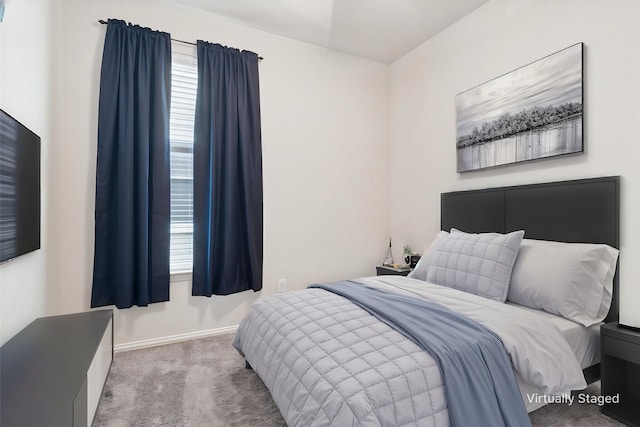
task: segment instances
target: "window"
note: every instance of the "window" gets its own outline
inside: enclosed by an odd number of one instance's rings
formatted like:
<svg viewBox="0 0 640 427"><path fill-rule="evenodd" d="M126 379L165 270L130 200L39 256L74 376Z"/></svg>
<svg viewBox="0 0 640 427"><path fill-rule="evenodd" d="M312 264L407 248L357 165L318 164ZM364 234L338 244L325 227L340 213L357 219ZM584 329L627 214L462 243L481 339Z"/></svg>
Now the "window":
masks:
<svg viewBox="0 0 640 427"><path fill-rule="evenodd" d="M172 81L170 115L170 140L171 216L170 269L171 273L192 272L193 246L192 242L193 228L193 140L197 82L197 61L194 53L183 53L178 51L178 47L174 44L172 52Z"/></svg>

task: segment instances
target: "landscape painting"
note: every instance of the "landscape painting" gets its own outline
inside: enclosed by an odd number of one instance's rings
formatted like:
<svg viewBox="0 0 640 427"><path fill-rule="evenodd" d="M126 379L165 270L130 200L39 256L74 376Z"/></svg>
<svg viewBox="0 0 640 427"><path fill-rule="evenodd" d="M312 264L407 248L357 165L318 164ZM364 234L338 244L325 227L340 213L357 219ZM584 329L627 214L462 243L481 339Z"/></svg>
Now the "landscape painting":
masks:
<svg viewBox="0 0 640 427"><path fill-rule="evenodd" d="M488 168L512 163L544 158L583 151L583 44L579 43L460 94L456 96L457 140L457 171L462 172Z"/></svg>

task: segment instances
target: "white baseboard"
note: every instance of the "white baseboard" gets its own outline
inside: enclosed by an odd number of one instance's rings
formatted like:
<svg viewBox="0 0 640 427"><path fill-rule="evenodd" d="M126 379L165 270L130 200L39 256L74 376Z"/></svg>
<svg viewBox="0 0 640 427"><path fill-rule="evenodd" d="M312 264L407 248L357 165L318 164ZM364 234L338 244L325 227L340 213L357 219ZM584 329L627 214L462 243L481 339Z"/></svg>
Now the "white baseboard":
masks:
<svg viewBox="0 0 640 427"><path fill-rule="evenodd" d="M233 326L205 330L170 336L144 340L121 344L114 345L114 351L115 353L152 347L174 343L184 341L201 338L226 334L233 333L237 330L238 324Z"/></svg>

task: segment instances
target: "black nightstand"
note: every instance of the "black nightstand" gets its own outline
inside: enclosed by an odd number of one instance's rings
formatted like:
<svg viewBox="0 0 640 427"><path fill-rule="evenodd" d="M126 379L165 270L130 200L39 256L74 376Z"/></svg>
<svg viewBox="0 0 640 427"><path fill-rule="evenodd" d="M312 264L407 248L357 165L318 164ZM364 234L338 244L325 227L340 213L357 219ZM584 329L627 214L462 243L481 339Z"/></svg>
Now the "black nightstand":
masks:
<svg viewBox="0 0 640 427"><path fill-rule="evenodd" d="M603 413L619 421L631 426L640 426L640 331L619 326L618 321L601 325L601 396L614 396L619 393L619 403L610 403L600 407Z"/></svg>
<svg viewBox="0 0 640 427"><path fill-rule="evenodd" d="M386 275L395 275L406 276L413 270L410 268L396 268L389 266L377 266L376 269L376 274L377 276Z"/></svg>

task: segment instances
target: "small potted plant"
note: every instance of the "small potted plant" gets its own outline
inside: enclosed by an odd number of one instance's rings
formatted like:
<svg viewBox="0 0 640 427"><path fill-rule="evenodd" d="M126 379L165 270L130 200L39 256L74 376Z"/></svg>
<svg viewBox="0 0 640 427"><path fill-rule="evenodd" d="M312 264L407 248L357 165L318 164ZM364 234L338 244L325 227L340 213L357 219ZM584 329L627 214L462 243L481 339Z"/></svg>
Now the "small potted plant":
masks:
<svg viewBox="0 0 640 427"><path fill-rule="evenodd" d="M411 256L414 255L414 254L411 247L408 245L404 245L403 250L404 259L406 264L409 265L411 264Z"/></svg>

